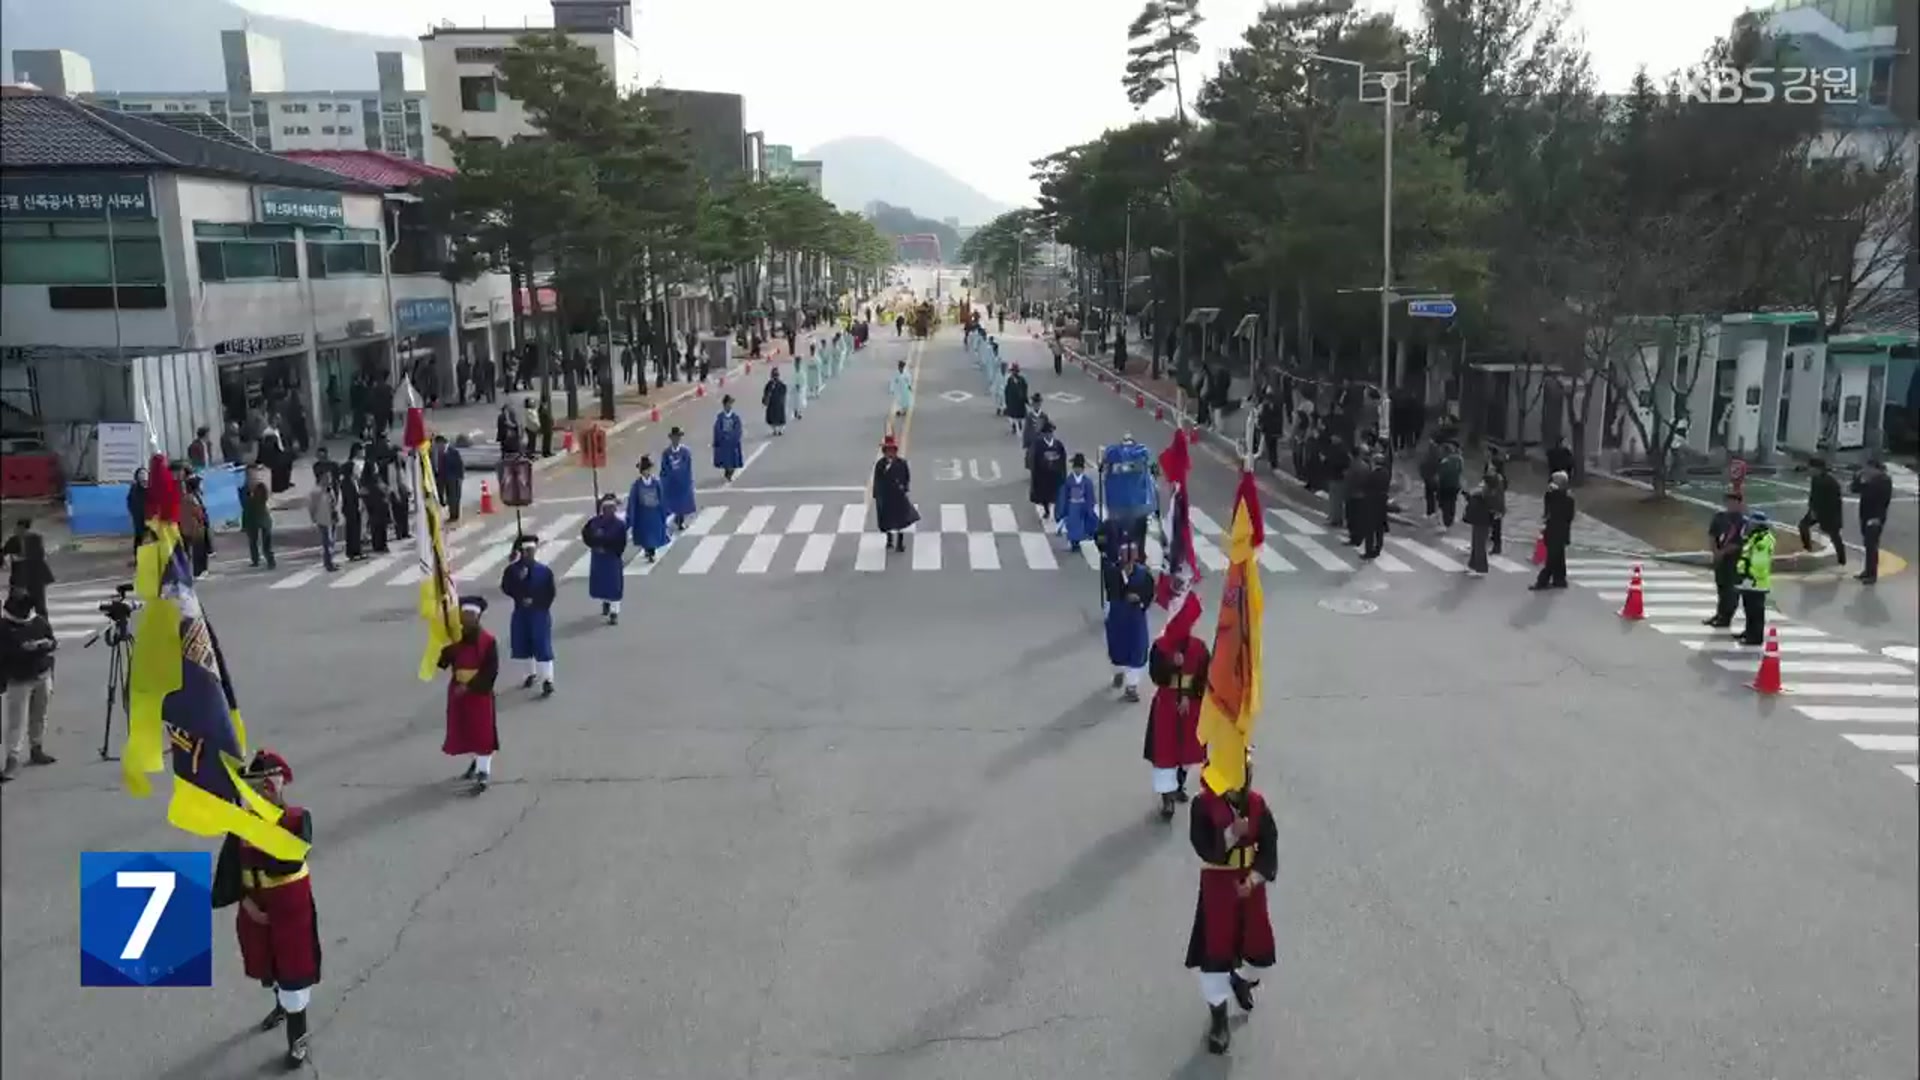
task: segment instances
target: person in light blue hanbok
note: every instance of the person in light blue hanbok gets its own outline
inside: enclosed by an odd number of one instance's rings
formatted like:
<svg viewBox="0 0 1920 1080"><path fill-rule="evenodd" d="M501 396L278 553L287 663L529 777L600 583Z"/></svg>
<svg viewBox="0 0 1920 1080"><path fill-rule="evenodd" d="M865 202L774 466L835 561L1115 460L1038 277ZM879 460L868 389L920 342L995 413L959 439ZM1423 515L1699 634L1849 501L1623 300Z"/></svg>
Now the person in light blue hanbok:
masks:
<svg viewBox="0 0 1920 1080"><path fill-rule="evenodd" d="M628 525L619 518L617 497L610 492L601 496L598 513L582 526L581 543L590 551L588 589L589 598L600 601L602 613L610 625L618 625L624 590L624 556L628 541Z"/></svg>
<svg viewBox="0 0 1920 1080"><path fill-rule="evenodd" d="M906 369L906 361L902 360L897 362L897 370L890 382L889 387L896 415L904 417L911 409L913 404L913 391L912 380Z"/></svg>
<svg viewBox="0 0 1920 1080"><path fill-rule="evenodd" d="M683 444L684 431L676 425L669 432L669 447L663 452L661 464L661 482L665 512L673 517L675 528L683 530L688 526L688 518L696 512L695 489L693 474L694 463L690 448Z"/></svg>
<svg viewBox="0 0 1920 1080"><path fill-rule="evenodd" d="M668 544L666 496L662 483L653 473L654 463L650 457L643 455L637 466L639 475L630 488L626 512L627 523L634 545L640 548L647 562L655 562L656 552Z"/></svg>
<svg viewBox="0 0 1920 1080"><path fill-rule="evenodd" d="M1060 486L1055 509L1058 531L1066 537L1071 550L1078 552L1082 544L1095 536L1100 523L1097 501L1098 495L1094 479L1086 473L1087 460L1084 453L1077 452L1072 455L1069 475Z"/></svg>
<svg viewBox="0 0 1920 1080"><path fill-rule="evenodd" d="M995 416L1005 416L1006 387L1010 374L1010 366L1004 362L993 366L990 373L989 395L994 404Z"/></svg>

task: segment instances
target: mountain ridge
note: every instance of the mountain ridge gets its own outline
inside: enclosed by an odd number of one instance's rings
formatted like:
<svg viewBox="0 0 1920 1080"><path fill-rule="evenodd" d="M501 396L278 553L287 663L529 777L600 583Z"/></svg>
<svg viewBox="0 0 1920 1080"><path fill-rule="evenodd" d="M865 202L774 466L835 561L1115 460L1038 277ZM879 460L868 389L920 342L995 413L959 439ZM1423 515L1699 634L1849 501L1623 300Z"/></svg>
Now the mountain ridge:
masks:
<svg viewBox="0 0 1920 1080"><path fill-rule="evenodd" d="M1015 207L992 198L884 136L858 135L842 137L820 144L801 156L823 162L824 196L844 210L863 212L871 202L882 202L896 208L910 209L918 216L937 221L955 217L962 226L978 226Z"/></svg>

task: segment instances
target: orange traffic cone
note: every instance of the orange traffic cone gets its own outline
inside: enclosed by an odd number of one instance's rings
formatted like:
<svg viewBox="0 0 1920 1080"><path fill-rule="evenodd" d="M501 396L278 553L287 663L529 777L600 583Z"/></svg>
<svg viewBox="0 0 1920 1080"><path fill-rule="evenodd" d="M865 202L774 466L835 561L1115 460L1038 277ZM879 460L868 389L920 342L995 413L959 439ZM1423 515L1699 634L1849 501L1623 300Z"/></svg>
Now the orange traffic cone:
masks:
<svg viewBox="0 0 1920 1080"><path fill-rule="evenodd" d="M650 409L649 418L649 423L657 423L660 419L660 409L656 406Z"/></svg>
<svg viewBox="0 0 1920 1080"><path fill-rule="evenodd" d="M1631 621L1637 621L1645 619L1642 574L1641 565L1634 564L1632 576L1623 606L1619 613L1620 618Z"/></svg>
<svg viewBox="0 0 1920 1080"><path fill-rule="evenodd" d="M1122 394L1124 389L1119 379L1116 377L1113 383L1113 390L1116 395Z"/></svg>
<svg viewBox="0 0 1920 1080"><path fill-rule="evenodd" d="M496 512L492 493L489 483L486 479L482 479L480 492L479 513L483 515L490 515Z"/></svg>
<svg viewBox="0 0 1920 1080"><path fill-rule="evenodd" d="M723 389L726 387L726 376L724 372L719 375L718 382L718 386Z"/></svg>
<svg viewBox="0 0 1920 1080"><path fill-rule="evenodd" d="M1532 564L1536 566L1544 566L1547 556L1547 549L1543 529L1537 536L1532 556Z"/></svg>
<svg viewBox="0 0 1920 1080"><path fill-rule="evenodd" d="M706 389L704 383L696 384L695 395L698 398L704 398L706 395Z"/></svg>
<svg viewBox="0 0 1920 1080"><path fill-rule="evenodd" d="M1761 663L1751 687L1756 692L1768 695L1776 695L1782 692L1782 675L1777 632L1777 627L1769 627Z"/></svg>
<svg viewBox="0 0 1920 1080"><path fill-rule="evenodd" d="M1157 421L1165 421L1165 412L1164 408L1157 405L1154 414L1154 419Z"/></svg>
<svg viewBox="0 0 1920 1080"><path fill-rule="evenodd" d="M1137 409L1144 409L1145 403L1144 393L1136 393L1135 397Z"/></svg>
<svg viewBox="0 0 1920 1080"><path fill-rule="evenodd" d="M744 366L744 374L750 375L752 370L750 360Z"/></svg>

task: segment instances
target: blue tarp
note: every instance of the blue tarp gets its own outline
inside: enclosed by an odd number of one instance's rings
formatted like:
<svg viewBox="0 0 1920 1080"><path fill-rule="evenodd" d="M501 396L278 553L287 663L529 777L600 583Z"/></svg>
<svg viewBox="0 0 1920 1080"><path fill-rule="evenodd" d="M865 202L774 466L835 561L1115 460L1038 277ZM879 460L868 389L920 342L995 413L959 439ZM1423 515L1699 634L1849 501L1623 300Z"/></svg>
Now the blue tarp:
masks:
<svg viewBox="0 0 1920 1080"><path fill-rule="evenodd" d="M70 485L67 490L67 507L69 526L73 536L82 537L133 536L133 525L127 512L127 497L130 484ZM217 531L239 528L240 518L240 489L244 480L244 470L237 467L207 469L198 474L202 481L202 498L207 510L210 526Z"/></svg>

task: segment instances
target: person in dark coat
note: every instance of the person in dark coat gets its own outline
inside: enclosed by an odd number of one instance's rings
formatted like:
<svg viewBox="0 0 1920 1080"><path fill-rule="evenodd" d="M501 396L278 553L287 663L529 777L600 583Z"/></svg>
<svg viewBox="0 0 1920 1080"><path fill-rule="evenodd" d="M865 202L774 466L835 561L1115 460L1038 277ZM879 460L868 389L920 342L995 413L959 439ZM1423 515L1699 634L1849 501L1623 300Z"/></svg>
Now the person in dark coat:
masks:
<svg viewBox="0 0 1920 1080"><path fill-rule="evenodd" d="M496 438L502 459L522 453L522 427L519 413L510 402L501 406L496 423Z"/></svg>
<svg viewBox="0 0 1920 1080"><path fill-rule="evenodd" d="M1739 492L1727 491L1724 508L1715 514L1708 527L1709 542L1717 597L1716 609L1713 615L1703 621L1704 625L1721 629L1729 629L1740 604L1736 569L1747 516L1743 500Z"/></svg>
<svg viewBox="0 0 1920 1080"><path fill-rule="evenodd" d="M1855 577L1863 584L1874 584L1877 580L1881 539L1893 493L1892 480L1879 457L1870 458L1865 468L1851 480L1850 488L1859 499L1857 511L1864 550L1863 571Z"/></svg>
<svg viewBox="0 0 1920 1080"><path fill-rule="evenodd" d="M135 472L126 497L126 505L132 527L133 545L136 561L138 549L146 531L146 508L149 478L146 468L138 468Z"/></svg>
<svg viewBox="0 0 1920 1080"><path fill-rule="evenodd" d="M1462 517L1470 530L1470 544L1468 560L1468 572L1477 576L1484 576L1489 570L1488 541L1493 518L1490 503L1490 491L1496 480L1490 469L1480 487L1468 493Z"/></svg>
<svg viewBox="0 0 1920 1080"><path fill-rule="evenodd" d="M1067 450L1056 438L1054 425L1049 421L1041 426L1038 437L1027 451L1027 467L1030 474L1029 501L1034 504L1043 520L1050 519L1067 471Z"/></svg>
<svg viewBox="0 0 1920 1080"><path fill-rule="evenodd" d="M31 519L21 518L16 521L14 533L0 547L0 554L7 566L9 591L25 595L30 600L32 610L44 618L48 618L47 589L56 579L47 558L44 539L33 527ZM143 523L136 523L137 534Z"/></svg>
<svg viewBox="0 0 1920 1080"><path fill-rule="evenodd" d="M460 521L465 470L463 454L457 445L450 444L445 437L436 435L434 441L435 458L433 464L436 487L442 503L448 510L448 521L455 522Z"/></svg>
<svg viewBox="0 0 1920 1080"><path fill-rule="evenodd" d="M899 455L898 443L893 435L887 434L881 446L882 455L876 462L873 474L872 487L878 530L887 535L889 550L905 551L904 531L919 520L919 513L910 500L911 475L907 461Z"/></svg>
<svg viewBox="0 0 1920 1080"><path fill-rule="evenodd" d="M542 398L536 412L539 429L540 443L540 457L552 457L552 448L554 429L554 418L550 398Z"/></svg>
<svg viewBox="0 0 1920 1080"><path fill-rule="evenodd" d="M1028 382L1018 364L1013 364L1004 384L1002 410L1004 416L1009 420L1011 432L1021 435L1023 423L1027 416L1031 394Z"/></svg>
<svg viewBox="0 0 1920 1080"><path fill-rule="evenodd" d="M1358 547L1364 544L1368 528L1369 487L1375 467L1366 454L1357 451L1350 457L1341 485L1344 495L1344 515L1350 546Z"/></svg>
<svg viewBox="0 0 1920 1080"><path fill-rule="evenodd" d="M787 419L788 387L776 367L770 373L767 381L763 388L762 401L765 411L765 420L775 436L783 435Z"/></svg>
<svg viewBox="0 0 1920 1080"><path fill-rule="evenodd" d="M1392 471L1390 460L1383 450L1380 456L1376 457L1366 479L1360 508L1364 521L1362 558L1369 560L1378 558L1382 551L1388 523Z"/></svg>
<svg viewBox="0 0 1920 1080"><path fill-rule="evenodd" d="M1811 551L1813 547L1811 531L1815 524L1827 536L1836 554L1838 565L1844 567L1846 563L1846 546L1842 536L1844 516L1842 492L1838 481L1832 475L1824 459L1816 456L1808 463L1811 470L1807 509L1797 525L1804 550Z"/></svg>
<svg viewBox="0 0 1920 1080"><path fill-rule="evenodd" d="M241 495L241 524L248 541L251 567L260 568L263 556L268 569L275 569L277 565L273 544L273 527L269 486L258 469L252 470Z"/></svg>
<svg viewBox="0 0 1920 1080"><path fill-rule="evenodd" d="M1571 529L1576 510L1574 499L1569 489L1569 474L1563 471L1556 471L1550 477L1549 488L1544 497L1543 518L1543 529L1547 554L1545 564L1531 590L1564 589L1568 587L1566 559L1566 550L1570 543Z"/></svg>

